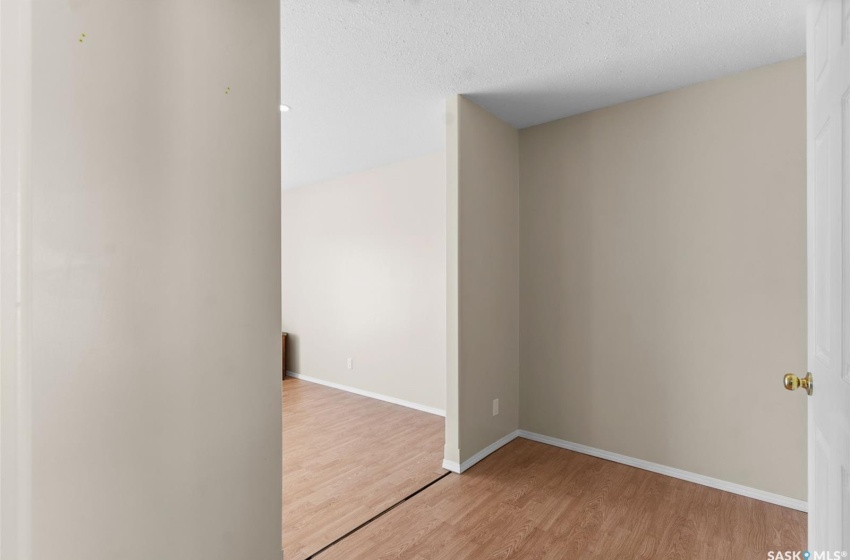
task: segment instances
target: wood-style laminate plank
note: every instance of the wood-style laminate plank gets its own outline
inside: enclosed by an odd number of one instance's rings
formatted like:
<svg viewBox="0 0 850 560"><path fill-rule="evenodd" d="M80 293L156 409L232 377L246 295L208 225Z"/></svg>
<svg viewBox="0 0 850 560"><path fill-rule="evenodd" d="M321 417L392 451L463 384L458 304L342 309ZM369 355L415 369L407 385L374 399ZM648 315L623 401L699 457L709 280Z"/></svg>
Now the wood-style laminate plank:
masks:
<svg viewBox="0 0 850 560"><path fill-rule="evenodd" d="M283 546L286 560L302 560L445 473L442 468L444 433L444 419L434 415L292 378L286 377L283 382Z"/></svg>
<svg viewBox="0 0 850 560"><path fill-rule="evenodd" d="M463 560L527 559L531 560L606 559L764 560L770 550L805 550L807 518L803 513L654 473L535 442L518 438L460 476L450 475L319 555L319 560Z"/></svg>

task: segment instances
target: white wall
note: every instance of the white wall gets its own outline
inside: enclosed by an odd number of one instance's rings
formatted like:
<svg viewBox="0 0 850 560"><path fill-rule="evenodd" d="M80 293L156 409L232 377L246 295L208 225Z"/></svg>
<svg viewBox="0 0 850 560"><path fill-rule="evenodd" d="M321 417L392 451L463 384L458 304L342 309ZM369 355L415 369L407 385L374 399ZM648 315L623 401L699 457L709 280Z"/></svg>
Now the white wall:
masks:
<svg viewBox="0 0 850 560"><path fill-rule="evenodd" d="M442 410L445 406L445 270L446 187L444 153L436 153L305 187L283 191L282 204L282 329L289 333L288 371ZM347 369L347 358L354 358L354 369Z"/></svg>
<svg viewBox="0 0 850 560"><path fill-rule="evenodd" d="M279 310L279 6L277 0L44 0L33 2L32 284L32 485L33 558L37 560L280 559L281 481Z"/></svg>

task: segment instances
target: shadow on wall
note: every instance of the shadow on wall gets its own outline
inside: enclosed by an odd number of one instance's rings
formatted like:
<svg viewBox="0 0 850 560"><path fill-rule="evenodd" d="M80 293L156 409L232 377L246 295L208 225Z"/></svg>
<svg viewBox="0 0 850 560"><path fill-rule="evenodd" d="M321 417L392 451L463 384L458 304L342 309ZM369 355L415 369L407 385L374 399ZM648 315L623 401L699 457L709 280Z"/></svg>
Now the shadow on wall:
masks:
<svg viewBox="0 0 850 560"><path fill-rule="evenodd" d="M285 371L290 372L300 373L299 347L300 337L297 335L289 332L287 333L286 362L284 366Z"/></svg>

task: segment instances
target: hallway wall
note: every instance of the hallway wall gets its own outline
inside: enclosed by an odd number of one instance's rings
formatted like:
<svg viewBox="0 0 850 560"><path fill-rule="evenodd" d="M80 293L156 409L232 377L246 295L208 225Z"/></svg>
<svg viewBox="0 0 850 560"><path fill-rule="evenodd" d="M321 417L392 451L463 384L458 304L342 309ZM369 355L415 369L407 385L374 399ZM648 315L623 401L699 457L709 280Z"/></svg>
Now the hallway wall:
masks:
<svg viewBox="0 0 850 560"><path fill-rule="evenodd" d="M98 0L76 1L32 1L32 133L31 220L32 315L29 327L32 385L32 560L234 560L281 560L280 252L279 5L278 0Z"/></svg>

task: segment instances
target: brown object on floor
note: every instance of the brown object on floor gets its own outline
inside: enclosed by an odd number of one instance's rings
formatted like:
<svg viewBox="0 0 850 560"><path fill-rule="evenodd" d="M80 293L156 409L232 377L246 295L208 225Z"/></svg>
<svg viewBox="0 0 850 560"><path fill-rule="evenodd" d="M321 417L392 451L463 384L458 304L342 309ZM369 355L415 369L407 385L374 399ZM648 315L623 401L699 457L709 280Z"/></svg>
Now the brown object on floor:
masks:
<svg viewBox="0 0 850 560"><path fill-rule="evenodd" d="M292 378L286 377L283 382L283 553L287 560L302 560L431 482L443 475L444 418L434 415Z"/></svg>
<svg viewBox="0 0 850 560"><path fill-rule="evenodd" d="M804 513L605 460L518 438L459 477L453 473L318 556L321 560L394 559L418 560L507 559L549 560L600 559L765 560L769 550L805 551L807 517Z"/></svg>
<svg viewBox="0 0 850 560"><path fill-rule="evenodd" d="M287 366L286 360L287 338L287 333L282 333L282 378L286 378Z"/></svg>

